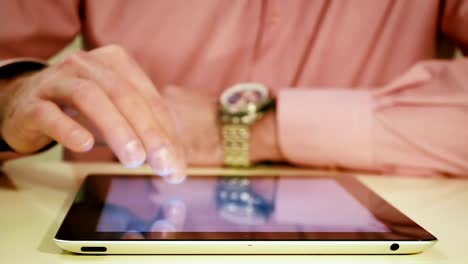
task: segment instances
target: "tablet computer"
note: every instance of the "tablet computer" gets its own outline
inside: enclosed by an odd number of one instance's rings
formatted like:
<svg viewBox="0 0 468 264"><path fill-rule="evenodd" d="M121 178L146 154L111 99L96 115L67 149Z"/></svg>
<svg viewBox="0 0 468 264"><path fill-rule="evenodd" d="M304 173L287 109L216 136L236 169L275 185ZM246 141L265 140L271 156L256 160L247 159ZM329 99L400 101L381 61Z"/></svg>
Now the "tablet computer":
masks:
<svg viewBox="0 0 468 264"><path fill-rule="evenodd" d="M432 246L438 239L384 200L353 176L293 176L289 175L273 176L188 176L185 182L177 185L168 184L162 178L149 175L90 175L84 181L55 237L55 242L62 248L68 251L85 254L406 254L420 252Z"/></svg>

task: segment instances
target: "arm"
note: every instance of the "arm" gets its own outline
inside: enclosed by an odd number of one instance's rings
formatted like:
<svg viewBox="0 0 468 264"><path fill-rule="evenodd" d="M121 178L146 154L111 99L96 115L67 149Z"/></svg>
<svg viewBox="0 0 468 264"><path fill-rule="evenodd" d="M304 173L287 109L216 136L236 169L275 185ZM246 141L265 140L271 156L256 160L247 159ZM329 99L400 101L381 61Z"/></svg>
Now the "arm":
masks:
<svg viewBox="0 0 468 264"><path fill-rule="evenodd" d="M407 72L389 84L373 91L350 89L286 89L279 93L278 114L279 140L284 155L290 162L302 165L329 165L347 168L375 170L397 173L425 174L442 173L468 175L468 58L463 58L450 61L434 60L418 63ZM468 50L468 32L466 28L468 17L462 11L468 9L468 3L447 1L441 25L443 32L454 40L466 54Z"/></svg>

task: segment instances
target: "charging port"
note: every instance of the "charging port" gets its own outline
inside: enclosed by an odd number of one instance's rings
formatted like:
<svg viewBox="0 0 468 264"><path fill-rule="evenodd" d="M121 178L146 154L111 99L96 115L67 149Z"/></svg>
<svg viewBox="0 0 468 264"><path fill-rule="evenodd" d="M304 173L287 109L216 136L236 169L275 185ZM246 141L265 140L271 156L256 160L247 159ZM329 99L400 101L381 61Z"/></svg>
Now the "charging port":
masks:
<svg viewBox="0 0 468 264"><path fill-rule="evenodd" d="M105 247L81 247L81 251L84 252L106 252L107 250L107 248Z"/></svg>

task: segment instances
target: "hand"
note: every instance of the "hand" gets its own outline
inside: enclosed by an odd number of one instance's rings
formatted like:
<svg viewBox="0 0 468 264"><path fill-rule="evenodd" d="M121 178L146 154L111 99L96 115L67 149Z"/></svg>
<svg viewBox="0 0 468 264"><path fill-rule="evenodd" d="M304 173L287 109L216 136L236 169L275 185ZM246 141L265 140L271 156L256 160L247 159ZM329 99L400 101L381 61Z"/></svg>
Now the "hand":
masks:
<svg viewBox="0 0 468 264"><path fill-rule="evenodd" d="M173 112L178 134L184 146L187 163L192 165L213 166L221 166L223 163L223 150L221 134L221 127L218 115L218 100L216 96L203 94L192 90L175 86L169 86L161 91L162 96ZM282 161L283 159L277 139L277 128L275 112L271 111L265 116L259 120L251 127L250 140L250 157L253 163L261 161Z"/></svg>
<svg viewBox="0 0 468 264"><path fill-rule="evenodd" d="M185 178L185 164L182 144L178 140L171 115L164 101L150 80L131 57L119 46L107 46L88 52L79 52L67 58L61 63L29 75L22 76L8 83L5 96L2 100L0 124L2 138L16 151L22 153L33 153L54 140L73 151L82 152L90 150L93 146L95 139L91 131L63 112L63 108L70 108L86 118L100 133L122 164L128 167L136 167L147 161L156 173L165 177L172 182L179 182Z"/></svg>
<svg viewBox="0 0 468 264"><path fill-rule="evenodd" d="M160 91L165 102L169 105L173 115L178 135L184 147L184 151L187 163L191 165L212 166L221 166L223 163L223 154L222 141L218 116L218 105L216 97L194 92L188 89L175 86L169 86Z"/></svg>

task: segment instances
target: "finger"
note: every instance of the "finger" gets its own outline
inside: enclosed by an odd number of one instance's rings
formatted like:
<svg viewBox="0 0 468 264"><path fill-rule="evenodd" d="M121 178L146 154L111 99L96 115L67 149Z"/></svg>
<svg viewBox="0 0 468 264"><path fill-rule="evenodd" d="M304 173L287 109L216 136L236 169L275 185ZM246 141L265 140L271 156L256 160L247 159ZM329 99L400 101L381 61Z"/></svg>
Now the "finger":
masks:
<svg viewBox="0 0 468 264"><path fill-rule="evenodd" d="M181 134L177 130L175 124L174 115L153 83L134 59L126 53L123 49L116 46L108 46L103 48L97 49L92 52L95 58L99 60L104 65L112 69L129 83L133 87L141 93L149 104L153 113L160 122L162 126L170 136L172 135L177 136ZM182 144L176 144L180 146Z"/></svg>
<svg viewBox="0 0 468 264"><path fill-rule="evenodd" d="M108 46L96 49L90 52L91 55L105 65L112 68L128 80L128 82L136 86L147 94L153 97L160 97L158 91L151 80L147 76L138 64L132 57L127 54L123 48L113 45Z"/></svg>
<svg viewBox="0 0 468 264"><path fill-rule="evenodd" d="M170 222L164 219L162 219L155 221L150 227L150 238L153 239L169 239L174 238L175 234L177 230L175 226Z"/></svg>
<svg viewBox="0 0 468 264"><path fill-rule="evenodd" d="M56 104L49 101L40 101L33 111L33 122L38 129L40 131L49 137L57 141L65 147L77 152L84 152L88 151L93 147L94 141L92 134L64 113Z"/></svg>
<svg viewBox="0 0 468 264"><path fill-rule="evenodd" d="M178 156L174 147L175 144L160 123L151 110L150 104L138 90L121 77L123 76L111 70L98 60L89 57L84 61L80 61L83 65L81 68L81 75L96 82L101 87L104 89L115 105L130 124L145 146L147 153L148 162L155 172L160 175L166 177L171 181L177 180L182 175L186 174L179 172L185 168L177 158ZM177 176L175 180L173 176Z"/></svg>
<svg viewBox="0 0 468 264"><path fill-rule="evenodd" d="M38 131L36 127L32 124L31 120L33 120L31 114L34 108L35 102L33 101L22 107L16 105L11 108L13 109L8 109L2 123L0 135L16 153L29 153L37 151L51 142L51 139Z"/></svg>
<svg viewBox="0 0 468 264"><path fill-rule="evenodd" d="M172 113L162 97L153 83L133 58L126 53L123 49L116 46L109 46L101 48L92 51L93 57L100 61L102 64L111 69L128 82L133 87L139 91L144 97L148 103L153 113L166 131L168 135L179 135L174 125L173 113Z"/></svg>
<svg viewBox="0 0 468 264"><path fill-rule="evenodd" d="M187 207L185 203L181 200L177 199L172 199L170 200L165 202L162 209L166 220L167 220L172 223L177 230L179 230L184 227L183 226L185 222L187 213Z"/></svg>
<svg viewBox="0 0 468 264"><path fill-rule="evenodd" d="M131 168L137 167L145 163L146 155L142 144L130 125L103 90L93 82L87 80L75 78L70 78L57 81L51 96L64 101L72 105L88 119L99 131L124 166Z"/></svg>
<svg viewBox="0 0 468 264"><path fill-rule="evenodd" d="M113 71L126 80L128 84L138 91L142 95L151 111L152 117L157 119L160 125L165 131L175 155L175 159L178 164L178 170L166 177L169 182L180 182L184 180L186 167L182 142L178 137L179 134L174 125L173 113L169 109L152 82L134 60L121 48L114 46L109 46L103 48L97 49L91 52L95 58L107 67L113 69ZM149 162L152 167L158 167L157 163L157 159L152 158L152 156L160 156L162 160L168 154L163 149L158 155L150 153L150 157Z"/></svg>

